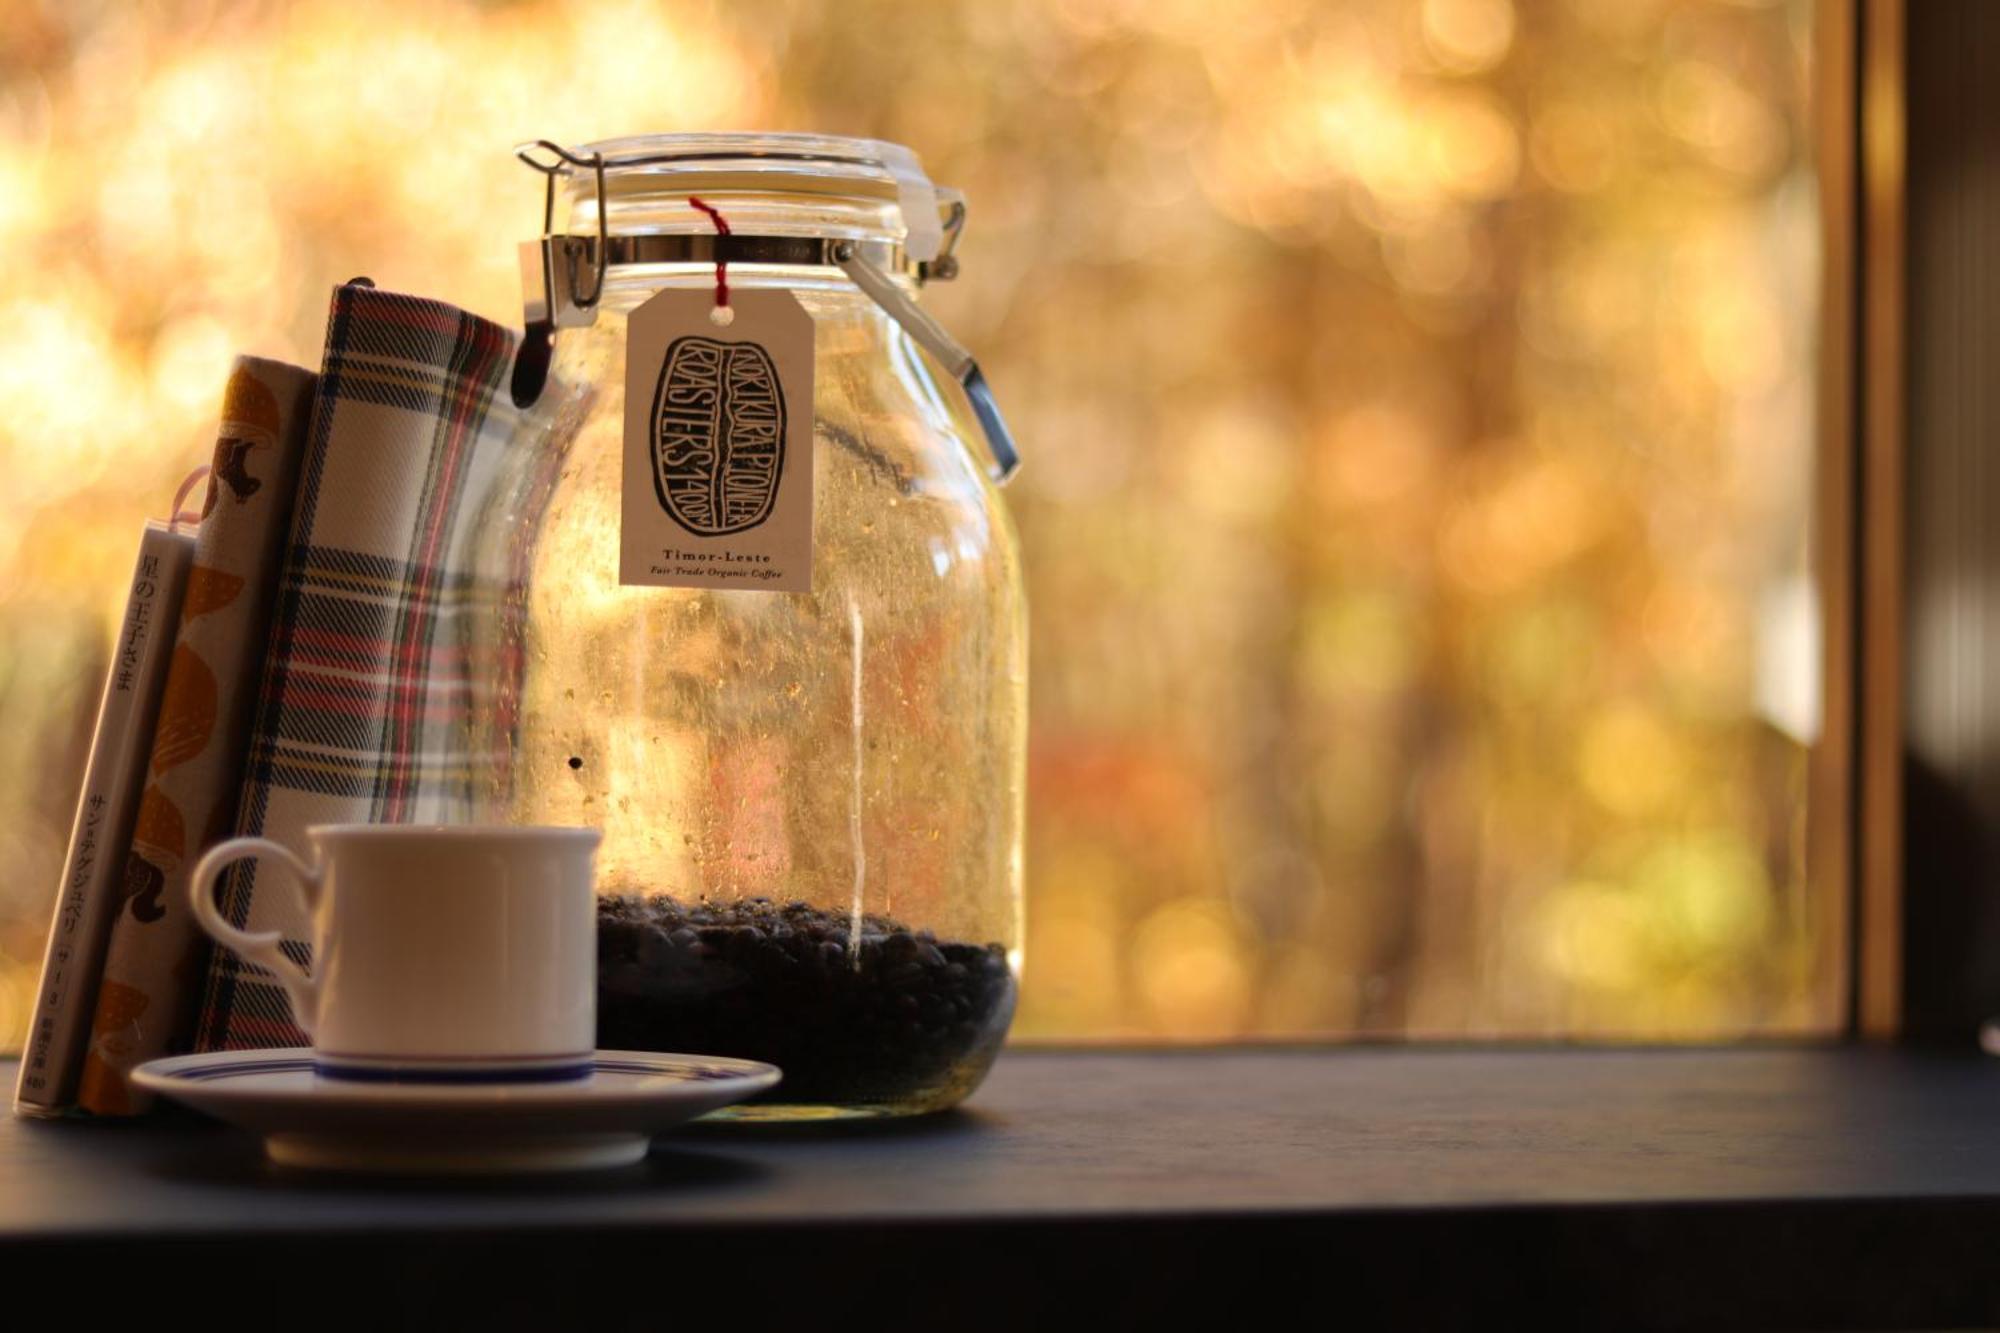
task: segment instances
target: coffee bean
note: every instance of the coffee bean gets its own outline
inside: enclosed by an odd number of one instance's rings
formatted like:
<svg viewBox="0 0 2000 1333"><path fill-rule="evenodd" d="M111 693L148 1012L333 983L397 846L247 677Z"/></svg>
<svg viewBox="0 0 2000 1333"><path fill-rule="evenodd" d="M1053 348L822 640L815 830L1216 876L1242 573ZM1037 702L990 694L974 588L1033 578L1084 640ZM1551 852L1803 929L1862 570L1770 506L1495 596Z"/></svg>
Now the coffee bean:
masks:
<svg viewBox="0 0 2000 1333"><path fill-rule="evenodd" d="M648 967L658 967L670 959L674 947L668 932L657 926L644 927L638 939L637 956L642 964Z"/></svg>
<svg viewBox="0 0 2000 1333"><path fill-rule="evenodd" d="M600 922L598 937L598 955L601 960L630 956L637 950L641 929L637 923L617 918L610 918Z"/></svg>
<svg viewBox="0 0 2000 1333"><path fill-rule="evenodd" d="M777 904L765 899L685 903L666 895L605 897L600 903L599 1046L730 1055L769 1060L785 1069L786 1079L774 1101L863 1107L936 1100L941 1092L974 1084L998 1048L1014 1006L1014 983L1002 949L937 938L875 913L861 918L859 969L848 963L854 923L851 913L822 911L796 899Z"/></svg>

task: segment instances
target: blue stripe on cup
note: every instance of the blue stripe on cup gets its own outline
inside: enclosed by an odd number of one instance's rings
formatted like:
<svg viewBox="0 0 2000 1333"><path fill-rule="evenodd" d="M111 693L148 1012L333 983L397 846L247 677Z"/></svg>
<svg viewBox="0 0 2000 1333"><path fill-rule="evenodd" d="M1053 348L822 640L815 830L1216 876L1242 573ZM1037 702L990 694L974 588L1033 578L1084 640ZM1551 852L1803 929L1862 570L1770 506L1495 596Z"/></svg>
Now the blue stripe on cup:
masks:
<svg viewBox="0 0 2000 1333"><path fill-rule="evenodd" d="M436 1065L432 1066L337 1062L315 1059L312 1067L317 1076L328 1080L381 1084L501 1084L569 1082L587 1078L595 1067L594 1059L587 1058L555 1064Z"/></svg>

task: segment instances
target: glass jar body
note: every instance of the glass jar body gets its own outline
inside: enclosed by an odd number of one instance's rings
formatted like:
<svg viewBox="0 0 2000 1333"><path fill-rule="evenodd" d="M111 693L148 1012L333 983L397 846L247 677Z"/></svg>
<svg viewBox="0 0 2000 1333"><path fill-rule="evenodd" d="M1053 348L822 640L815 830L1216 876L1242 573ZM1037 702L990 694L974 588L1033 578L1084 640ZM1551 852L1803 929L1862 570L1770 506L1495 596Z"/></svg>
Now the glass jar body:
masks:
<svg viewBox="0 0 2000 1333"><path fill-rule="evenodd" d="M482 617L469 651L494 700L475 714L476 786L486 818L601 828L599 1045L766 1058L785 1070L785 1083L750 1115L909 1114L955 1104L983 1078L1011 1020L1019 962L1026 677L1025 612L1015 535L998 495L970 452L968 428L901 330L835 270L731 269L731 286L786 286L814 318L814 571L810 594L623 586L618 578L627 314L658 289L713 281L706 268L612 269L593 325L559 335L548 390L525 421L537 437L516 458L478 529L482 569L505 571L498 614Z"/></svg>

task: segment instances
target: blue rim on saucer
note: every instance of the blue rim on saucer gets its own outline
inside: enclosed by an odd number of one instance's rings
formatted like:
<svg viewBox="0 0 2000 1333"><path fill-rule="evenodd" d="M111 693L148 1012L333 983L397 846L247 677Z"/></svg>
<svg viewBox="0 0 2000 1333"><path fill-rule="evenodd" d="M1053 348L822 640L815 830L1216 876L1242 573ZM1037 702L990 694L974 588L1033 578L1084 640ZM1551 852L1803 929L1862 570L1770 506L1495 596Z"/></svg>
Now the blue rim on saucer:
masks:
<svg viewBox="0 0 2000 1333"><path fill-rule="evenodd" d="M492 1174L600 1169L633 1164L645 1158L651 1135L777 1086L782 1072L767 1063L721 1057L626 1051L596 1051L588 1060L590 1076L580 1080L455 1082L371 1081L322 1077L311 1048L293 1047L170 1057L144 1063L132 1073L135 1084L261 1136L268 1158L280 1167L394 1174Z"/></svg>
<svg viewBox="0 0 2000 1333"><path fill-rule="evenodd" d="M776 1085L781 1071L766 1063L730 1057L630 1051L599 1050L585 1061L586 1075L610 1075L630 1078L667 1079L685 1085L752 1082L747 1096ZM139 1082L157 1092L167 1092L169 1083L211 1083L279 1075L320 1074L317 1056L306 1047L241 1050L159 1058L138 1067L148 1075ZM440 1095L462 1088L471 1093L483 1090L480 1084L451 1083L435 1084ZM355 1093L366 1093L368 1083L386 1083L393 1080L336 1079L328 1082L356 1084ZM483 1080L484 1087L492 1087L498 1080ZM551 1095L562 1093L561 1087L547 1089ZM394 1080L421 1085L422 1080Z"/></svg>

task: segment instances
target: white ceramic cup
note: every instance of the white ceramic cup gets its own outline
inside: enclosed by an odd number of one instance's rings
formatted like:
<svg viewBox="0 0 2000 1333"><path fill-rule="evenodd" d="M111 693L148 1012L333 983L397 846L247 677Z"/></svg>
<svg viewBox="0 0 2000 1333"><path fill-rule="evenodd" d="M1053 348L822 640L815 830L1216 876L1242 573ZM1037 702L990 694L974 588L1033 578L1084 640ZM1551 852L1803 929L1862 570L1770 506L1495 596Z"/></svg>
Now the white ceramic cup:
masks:
<svg viewBox="0 0 2000 1333"><path fill-rule="evenodd" d="M371 1081L453 1082L546 1081L587 1076L595 1043L595 918L592 862L601 834L584 827L329 825L307 829L314 854L310 864L279 843L256 837L233 838L210 849L195 866L191 886L194 914L211 937L275 975L289 997L294 1020L313 1040L315 1064L321 1076ZM311 915L312 966L309 972L281 951L279 931L249 932L230 924L216 905L214 883L230 864L250 856L277 862L295 880Z"/></svg>

